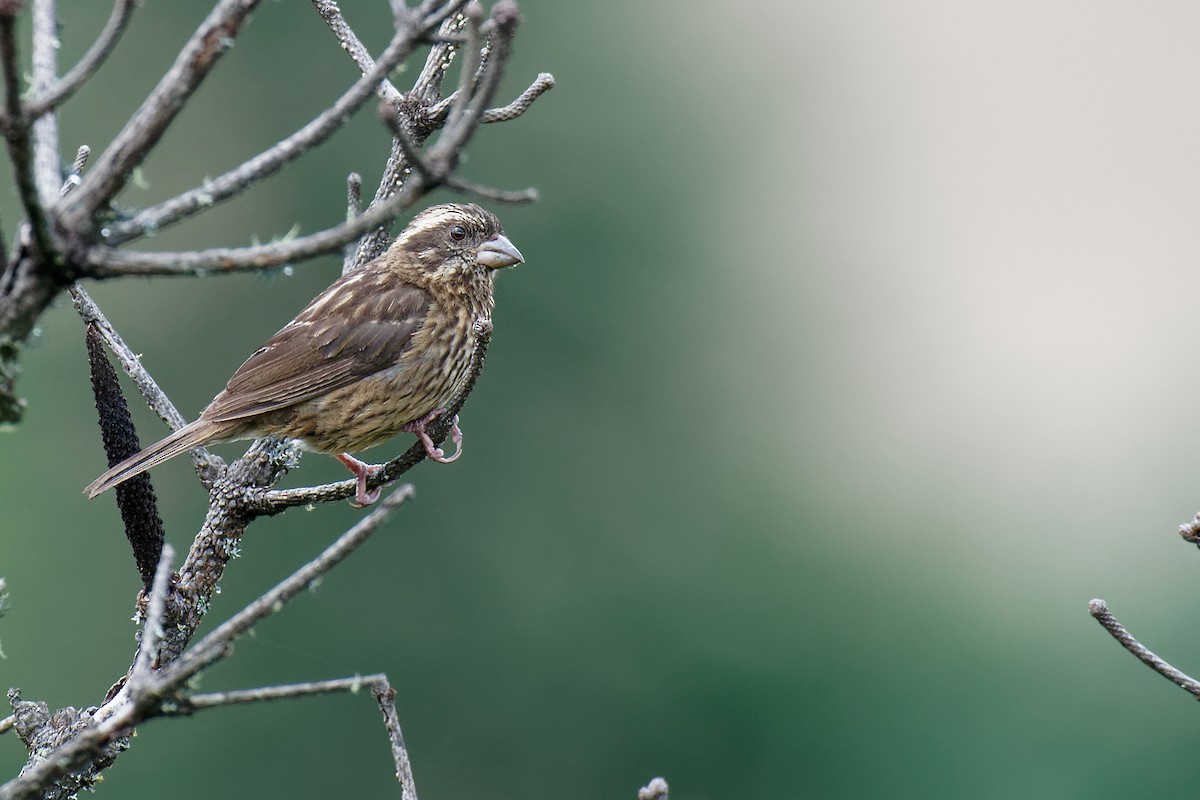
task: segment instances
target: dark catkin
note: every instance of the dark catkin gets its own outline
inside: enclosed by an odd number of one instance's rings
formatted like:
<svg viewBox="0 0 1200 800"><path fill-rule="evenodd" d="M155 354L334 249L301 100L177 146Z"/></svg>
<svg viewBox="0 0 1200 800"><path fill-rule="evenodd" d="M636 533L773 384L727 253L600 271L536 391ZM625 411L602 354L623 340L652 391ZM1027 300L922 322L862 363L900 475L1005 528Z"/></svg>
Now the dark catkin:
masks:
<svg viewBox="0 0 1200 800"><path fill-rule="evenodd" d="M140 451L140 443L124 396L120 388L117 374L105 351L102 339L94 324L88 324L85 335L91 379L105 453L110 467ZM161 555L164 539L163 523L158 512L156 498L149 476L143 473L117 487L116 500L144 587L148 591Z"/></svg>

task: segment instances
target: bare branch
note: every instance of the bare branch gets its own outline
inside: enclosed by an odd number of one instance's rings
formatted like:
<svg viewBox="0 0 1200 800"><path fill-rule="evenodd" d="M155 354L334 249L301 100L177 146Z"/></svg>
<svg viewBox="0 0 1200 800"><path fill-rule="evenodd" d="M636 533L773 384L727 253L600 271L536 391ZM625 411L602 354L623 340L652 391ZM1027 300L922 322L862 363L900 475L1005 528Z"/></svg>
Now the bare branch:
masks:
<svg viewBox="0 0 1200 800"><path fill-rule="evenodd" d="M534 82L520 95L506 106L489 109L483 113L481 123L488 124L511 121L523 115L541 95L553 88L556 84L554 77L549 73L539 73Z"/></svg>
<svg viewBox="0 0 1200 800"><path fill-rule="evenodd" d="M481 6L475 1L471 0L462 12L464 19L463 29L464 44L460 50L463 60L460 67L459 84L455 93L459 99L452 103L446 124L448 128L457 127L461 122L461 117L471 98L471 89L479 78L478 73L484 57L480 48L480 28L483 12Z"/></svg>
<svg viewBox="0 0 1200 800"><path fill-rule="evenodd" d="M116 0L106 24L89 49L75 66L65 76L43 93L37 96L25 106L24 113L28 119L33 120L59 106L84 84L99 68L115 47L125 29L137 0Z"/></svg>
<svg viewBox="0 0 1200 800"><path fill-rule="evenodd" d="M395 692L384 673L350 678L267 687L247 690L201 694L181 697L175 704L163 707L165 715L183 715L206 709L224 706L339 693L359 694L363 688L369 689L380 706L396 766L397 779L401 783L403 800L417 800L411 766L395 707Z"/></svg>
<svg viewBox="0 0 1200 800"><path fill-rule="evenodd" d="M1089 602L1089 612L1123 647L1156 672L1190 693L1196 698L1200 700L1200 682L1170 665L1135 639L1116 619L1108 609L1104 599L1095 599Z"/></svg>
<svg viewBox="0 0 1200 800"><path fill-rule="evenodd" d="M396 776L402 787L402 800L417 800L411 764L404 741L395 704L395 690L385 683L383 687L376 685L373 690L382 713L388 733L396 769Z"/></svg>
<svg viewBox="0 0 1200 800"><path fill-rule="evenodd" d="M542 94L555 87L556 81L551 73L539 73L534 82L520 95L506 106L489 109L483 113L482 123L487 124L510 121L522 116ZM440 122L445 119L452 104L458 96L457 91L429 108L428 114L431 121Z"/></svg>
<svg viewBox="0 0 1200 800"><path fill-rule="evenodd" d="M356 694L375 683L387 683L386 675L379 674L366 676L265 687L253 689L192 695L180 699L177 709L168 710L169 715L182 714L218 707L338 693Z"/></svg>
<svg viewBox="0 0 1200 800"><path fill-rule="evenodd" d="M0 719L0 734L6 733L13 728L15 721L15 715L11 715L3 719Z"/></svg>
<svg viewBox="0 0 1200 800"><path fill-rule="evenodd" d="M120 275L202 275L211 272L233 272L257 270L307 258L332 250L391 220L420 196L424 187L420 180L409 180L402 189L385 202L374 206L353 220L311 235L284 242L239 248L216 248L200 251L178 252L123 251L100 245L88 249L81 260L81 266L94 277L110 277Z"/></svg>
<svg viewBox="0 0 1200 800"><path fill-rule="evenodd" d="M362 184L362 178L360 174L353 172L347 176L347 221L351 221L362 213L362 202L361 198ZM352 240L343 245L343 266L342 273L346 274L355 267L355 254L358 248L357 240Z"/></svg>
<svg viewBox="0 0 1200 800"><path fill-rule="evenodd" d="M373 72L374 64L366 48L347 24L335 0L312 0L315 8L334 34L340 45L352 58L362 73ZM398 100L401 93L385 78L379 84L376 91L380 98L386 101ZM406 21L414 19L410 15Z"/></svg>
<svg viewBox="0 0 1200 800"><path fill-rule="evenodd" d="M254 601L191 647L172 663L163 669L163 680L169 680L178 685L222 658L232 645L233 641L255 624L277 612L290 600L308 588L316 580L345 558L372 535L395 508L412 496L412 485L402 485L384 499L378 507L347 531L318 556Z"/></svg>
<svg viewBox="0 0 1200 800"><path fill-rule="evenodd" d="M158 646L162 636L163 626L166 610L166 599L171 585L171 563L174 558L174 549L168 544L164 544L151 587L137 656L130 673L129 682L133 684L143 683L149 679L157 656Z"/></svg>
<svg viewBox="0 0 1200 800"><path fill-rule="evenodd" d="M447 176L444 180L445 185L449 188L463 193L472 194L485 199L503 203L516 204L523 204L535 202L539 199L540 195L536 188L530 187L520 190L503 190L468 181L452 176Z"/></svg>
<svg viewBox="0 0 1200 800"><path fill-rule="evenodd" d="M65 200L60 213L60 222L66 229L80 233L91 230L93 215L123 188L133 168L140 163L183 108L186 100L195 90L230 46L259 0L220 0L182 49L173 65L99 158L78 189Z"/></svg>
<svg viewBox="0 0 1200 800"><path fill-rule="evenodd" d="M174 431L187 423L169 398L141 363L140 357L129 348L88 294L76 283L69 291L77 311L85 324L93 324L103 340L116 357L127 375L132 378L139 392L153 411ZM198 447L192 451L194 462L202 474L212 474L224 467L224 461L203 447Z"/></svg>
<svg viewBox="0 0 1200 800"><path fill-rule="evenodd" d="M33 78L32 89L35 94L43 92L57 82L57 58L58 38L55 0L35 0L33 5L32 28L32 64ZM59 195L62 181L62 171L57 116L51 113L41 116L33 122L34 146L34 171L42 207L51 207Z"/></svg>
<svg viewBox="0 0 1200 800"><path fill-rule="evenodd" d="M19 2L0 5L0 68L3 72L5 102L8 124L4 132L10 159L13 165L17 192L28 221L36 257L45 260L53 259L55 252L44 208L40 200L34 169L35 155L28 125L21 119L20 84L20 70L17 60L17 50L15 34L15 15L20 6Z"/></svg>
<svg viewBox="0 0 1200 800"><path fill-rule="evenodd" d="M94 324L107 345L117 357L125 371L134 381L149 407L174 430L183 426L187 422L165 393L142 366L139 357L126 344L84 289L77 284L70 288L70 294L77 310L84 322Z"/></svg>

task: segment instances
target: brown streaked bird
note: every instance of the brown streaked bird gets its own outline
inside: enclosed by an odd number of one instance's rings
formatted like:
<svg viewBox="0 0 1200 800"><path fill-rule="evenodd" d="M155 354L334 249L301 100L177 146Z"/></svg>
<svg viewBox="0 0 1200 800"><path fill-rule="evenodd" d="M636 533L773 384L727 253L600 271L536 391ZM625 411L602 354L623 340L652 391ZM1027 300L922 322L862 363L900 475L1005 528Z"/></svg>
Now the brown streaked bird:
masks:
<svg viewBox="0 0 1200 800"><path fill-rule="evenodd" d="M368 505L378 499L380 489L366 491L366 479L378 469L351 455L406 431L417 435L432 459L448 464L461 454L461 432L454 426L455 455L447 458L424 430L443 413L467 377L475 342L475 320L489 319L494 306L493 283L498 270L524 261L493 214L475 205L446 204L430 207L416 216L384 255L334 282L242 364L198 419L109 469L84 489L90 498L192 448L211 443L276 435L298 440L305 449L335 455L357 478L356 506Z"/></svg>

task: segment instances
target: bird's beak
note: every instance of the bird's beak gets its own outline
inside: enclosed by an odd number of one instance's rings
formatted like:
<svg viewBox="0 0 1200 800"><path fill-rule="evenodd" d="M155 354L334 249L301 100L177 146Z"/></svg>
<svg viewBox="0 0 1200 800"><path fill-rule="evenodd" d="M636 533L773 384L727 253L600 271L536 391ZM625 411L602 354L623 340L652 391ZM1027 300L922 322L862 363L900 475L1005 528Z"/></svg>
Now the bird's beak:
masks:
<svg viewBox="0 0 1200 800"><path fill-rule="evenodd" d="M490 240L483 242L478 248L476 254L478 263L491 269L497 269L523 263L524 259L520 251L502 234Z"/></svg>

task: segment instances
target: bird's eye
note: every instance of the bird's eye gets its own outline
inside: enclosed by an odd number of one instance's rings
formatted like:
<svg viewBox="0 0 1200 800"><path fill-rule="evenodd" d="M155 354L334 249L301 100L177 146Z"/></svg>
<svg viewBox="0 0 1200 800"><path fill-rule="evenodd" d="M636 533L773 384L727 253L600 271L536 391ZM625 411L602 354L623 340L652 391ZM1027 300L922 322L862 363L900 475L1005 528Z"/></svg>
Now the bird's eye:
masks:
<svg viewBox="0 0 1200 800"><path fill-rule="evenodd" d="M463 240L466 236L466 229L460 225L456 225L451 227L449 232L452 239L459 241Z"/></svg>

